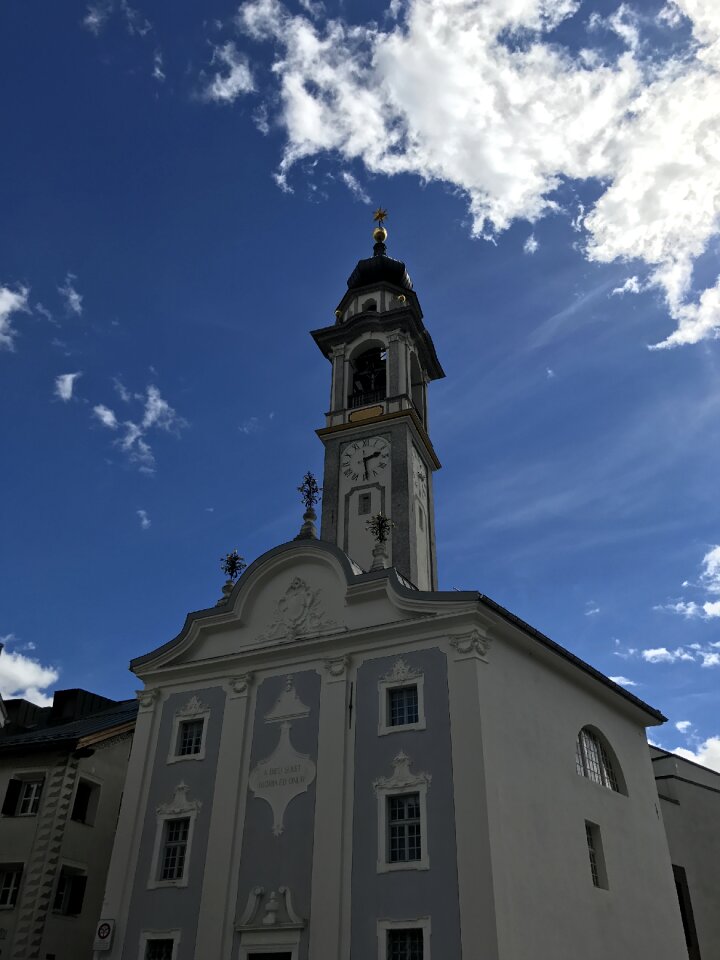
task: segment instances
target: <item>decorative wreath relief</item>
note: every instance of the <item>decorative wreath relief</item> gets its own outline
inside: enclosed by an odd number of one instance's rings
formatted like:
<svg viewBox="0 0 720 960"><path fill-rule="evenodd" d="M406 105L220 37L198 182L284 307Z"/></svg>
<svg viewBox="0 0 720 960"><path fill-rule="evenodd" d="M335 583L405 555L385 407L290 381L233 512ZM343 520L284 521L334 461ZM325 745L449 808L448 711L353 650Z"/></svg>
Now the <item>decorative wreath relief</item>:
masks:
<svg viewBox="0 0 720 960"><path fill-rule="evenodd" d="M269 629L258 637L260 641L280 639L293 639L297 637L320 633L337 627L336 621L327 617L320 601L320 588L312 589L301 577L294 577L284 595L278 601L275 617Z"/></svg>

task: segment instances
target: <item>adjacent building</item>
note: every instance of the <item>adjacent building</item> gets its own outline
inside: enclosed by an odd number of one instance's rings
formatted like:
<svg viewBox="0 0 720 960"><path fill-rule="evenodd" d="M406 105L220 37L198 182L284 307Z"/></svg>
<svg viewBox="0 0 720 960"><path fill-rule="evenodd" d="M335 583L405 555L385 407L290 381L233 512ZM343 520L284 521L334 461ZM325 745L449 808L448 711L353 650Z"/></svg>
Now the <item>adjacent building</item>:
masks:
<svg viewBox="0 0 720 960"><path fill-rule="evenodd" d="M444 375L405 265L387 255L385 229L376 228L373 256L357 263L331 324L311 333L331 367L329 412L317 434L326 448L320 537L310 505L299 536L259 556L215 606L189 615L180 635L130 664L144 685L94 956L116 960L426 960L637 960L686 958L687 911L676 893L677 868L706 891L695 904L695 926L704 960L720 956L720 939L710 893L718 875L702 865L700 842L687 854L686 821L673 823L677 809L716 823L716 794L703 773L657 786L655 776L670 776L673 759L649 757L645 729L664 722L663 715L479 592L438 592L432 475L441 466L429 435L428 384ZM380 513L395 525L386 544L367 523Z"/></svg>
<svg viewBox="0 0 720 960"><path fill-rule="evenodd" d="M113 842L137 708L136 701L115 702L83 690L56 691L52 706L43 708L21 699L5 700L6 722L0 733L0 958L6 960L79 960L90 957Z"/></svg>

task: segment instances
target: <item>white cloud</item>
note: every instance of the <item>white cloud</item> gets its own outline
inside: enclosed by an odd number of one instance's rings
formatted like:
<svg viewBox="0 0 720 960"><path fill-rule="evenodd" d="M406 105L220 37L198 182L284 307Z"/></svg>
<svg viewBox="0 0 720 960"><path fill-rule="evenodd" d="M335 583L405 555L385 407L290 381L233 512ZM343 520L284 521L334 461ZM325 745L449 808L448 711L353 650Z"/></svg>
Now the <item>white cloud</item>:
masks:
<svg viewBox="0 0 720 960"><path fill-rule="evenodd" d="M77 372L59 375L55 380L55 395L60 399L66 402L72 398L74 385L75 381L82 375L82 372Z"/></svg>
<svg viewBox="0 0 720 960"><path fill-rule="evenodd" d="M697 618L707 620L720 618L720 600L707 600L700 602L692 600L681 599L654 606L654 610L665 611L681 615L688 619ZM714 545L704 556L701 564L702 568L697 586L712 596L720 595L720 545ZM685 580L681 585L686 588L694 585L689 581Z"/></svg>
<svg viewBox="0 0 720 960"><path fill-rule="evenodd" d="M720 772L720 736L716 736L709 738L702 743L696 752L683 748L677 748L672 752L684 758L701 764L715 771Z"/></svg>
<svg viewBox="0 0 720 960"><path fill-rule="evenodd" d="M533 234L531 233L526 240L523 246L523 250L525 254L532 255L536 252L539 246L538 242Z"/></svg>
<svg viewBox="0 0 720 960"><path fill-rule="evenodd" d="M236 46L231 40L223 45L214 47L212 59L212 64L219 64L222 70L227 72L216 72L212 80L206 87L203 94L205 99L223 103L232 103L239 95L251 92L254 88L252 76L246 57L238 51Z"/></svg>
<svg viewBox="0 0 720 960"><path fill-rule="evenodd" d="M83 296L74 288L74 282L77 278L74 274L68 273L63 286L58 287L58 292L64 297L67 312L72 313L78 316L82 315L83 309L82 304Z"/></svg>
<svg viewBox="0 0 720 960"><path fill-rule="evenodd" d="M138 10L130 6L127 0L120 0L120 9L125 19L127 31L134 36L144 37L153 28L149 20Z"/></svg>
<svg viewBox="0 0 720 960"><path fill-rule="evenodd" d="M341 176L342 180L351 192L355 198L366 204L370 205L372 203L370 198L354 175L347 171L342 171Z"/></svg>
<svg viewBox="0 0 720 960"><path fill-rule="evenodd" d="M673 650L669 650L665 647L645 649L641 651L642 658L647 662L652 664L665 663L674 663L680 661L700 663L702 667L709 667L720 666L720 654L711 648L717 645L713 644L705 646L695 643L688 646L679 646Z"/></svg>
<svg viewBox="0 0 720 960"><path fill-rule="evenodd" d="M636 294L641 292L642 289L637 276L632 276L627 278L621 286L615 288L611 291L611 295L623 295L626 293L632 293Z"/></svg>
<svg viewBox="0 0 720 960"><path fill-rule="evenodd" d="M99 404L93 407L93 413L100 421L103 425L111 429L117 429L118 426L118 422L114 412L109 408L101 404Z"/></svg>
<svg viewBox="0 0 720 960"><path fill-rule="evenodd" d="M557 376L554 370L550 368L546 368L546 375L547 379L553 379Z"/></svg>
<svg viewBox="0 0 720 960"><path fill-rule="evenodd" d="M164 71L163 56L161 51L157 50L154 55L153 60L153 68L152 77L156 80L161 83L166 80L166 75Z"/></svg>
<svg viewBox="0 0 720 960"><path fill-rule="evenodd" d="M148 431L158 429L178 435L188 424L165 400L156 386L148 385L145 394L130 394L118 378L113 381L115 389L126 403L143 401L143 412L139 422L128 419L121 423L112 409L102 404L94 406L93 413L105 427L116 430L122 427L124 434L115 441L126 455L129 461L138 467L141 473L154 474L156 461L151 447L145 438Z"/></svg>
<svg viewBox="0 0 720 960"><path fill-rule="evenodd" d="M240 432L246 435L250 435L256 433L260 430L260 423L258 417L253 416L244 421L238 428Z"/></svg>
<svg viewBox="0 0 720 960"><path fill-rule="evenodd" d="M112 0L108 0L108 2L100 2L87 5L87 12L82 22L83 26L96 36L98 36L105 26L113 7Z"/></svg>
<svg viewBox="0 0 720 960"><path fill-rule="evenodd" d="M56 667L42 665L38 660L25 656L21 653L3 651L0 655L0 694L7 699L19 697L30 701L40 706L50 705L52 699L46 692L47 688L55 684L59 677L59 671Z"/></svg>
<svg viewBox="0 0 720 960"><path fill-rule="evenodd" d="M327 152L386 175L412 174L426 181L442 181L456 187L467 199L474 235L494 236L521 218L531 223L559 208L554 192L566 180L600 184L599 199L573 222L584 233L586 257L599 263L634 262L644 273L641 282L661 290L676 328L659 346L693 343L720 333L720 284L693 292L693 266L720 231L720 137L717 132L720 97L720 10L716 0L677 0L673 8L690 22L694 39L673 53L646 52L638 19L625 4L601 23L622 38L627 48L612 59L604 49L604 37L595 30L587 39L601 46L575 53L549 34L580 9L580 0L408 0L383 27L291 13L279 0L251 0L240 9L238 24L252 39L273 41L277 52L272 72L279 90L270 92L268 104L278 98L286 142L277 178L284 185L295 162ZM247 89L249 72L243 60L241 89Z"/></svg>
<svg viewBox="0 0 720 960"><path fill-rule="evenodd" d="M591 600L586 602L586 608L584 612L584 616L594 616L600 613L600 608L595 602Z"/></svg>
<svg viewBox="0 0 720 960"><path fill-rule="evenodd" d="M686 721L679 721L675 723L675 726L678 731L685 734L691 729L692 725L690 721L684 720Z"/></svg>
<svg viewBox="0 0 720 960"><path fill-rule="evenodd" d="M150 528L151 522L146 510L142 509L136 510L136 514L140 522L140 526L142 530L146 530Z"/></svg>
<svg viewBox="0 0 720 960"><path fill-rule="evenodd" d="M608 678L617 684L627 687L635 687L639 685L634 681L623 676L612 676Z"/></svg>
<svg viewBox="0 0 720 960"><path fill-rule="evenodd" d="M16 332L12 325L12 314L27 310L29 289L22 286L16 290L0 285L0 349L4 348L13 351Z"/></svg>

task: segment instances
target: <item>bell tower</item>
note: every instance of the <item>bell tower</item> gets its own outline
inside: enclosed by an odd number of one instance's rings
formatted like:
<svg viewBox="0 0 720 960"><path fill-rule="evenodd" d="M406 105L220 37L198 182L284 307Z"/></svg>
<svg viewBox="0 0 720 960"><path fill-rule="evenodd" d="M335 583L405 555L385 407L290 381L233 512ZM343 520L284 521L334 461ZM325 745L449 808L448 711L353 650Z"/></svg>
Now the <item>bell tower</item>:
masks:
<svg viewBox="0 0 720 960"><path fill-rule="evenodd" d="M431 338L424 325L422 311L404 263L387 256L384 209L375 212L373 256L359 261L347 281L348 288L335 312L335 324L311 332L316 343L332 365L330 404L325 426L317 432L325 447L321 539L338 544L363 570L370 570L374 541L365 524L373 514L382 513L395 522L388 550L391 565L421 590L437 589L437 574L432 473L441 466L428 435L427 384L444 376Z"/></svg>

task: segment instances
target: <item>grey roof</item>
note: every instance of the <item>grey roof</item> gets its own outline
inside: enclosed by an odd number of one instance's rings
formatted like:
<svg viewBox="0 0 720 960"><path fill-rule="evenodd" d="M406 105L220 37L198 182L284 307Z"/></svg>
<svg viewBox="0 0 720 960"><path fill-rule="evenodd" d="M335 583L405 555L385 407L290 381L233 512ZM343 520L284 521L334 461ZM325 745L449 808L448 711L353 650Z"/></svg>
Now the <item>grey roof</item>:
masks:
<svg viewBox="0 0 720 960"><path fill-rule="evenodd" d="M11 735L0 735L0 752L19 748L68 746L87 736L125 724L134 720L137 713L138 705L137 700L133 699L119 702L110 708L67 723L45 726Z"/></svg>

